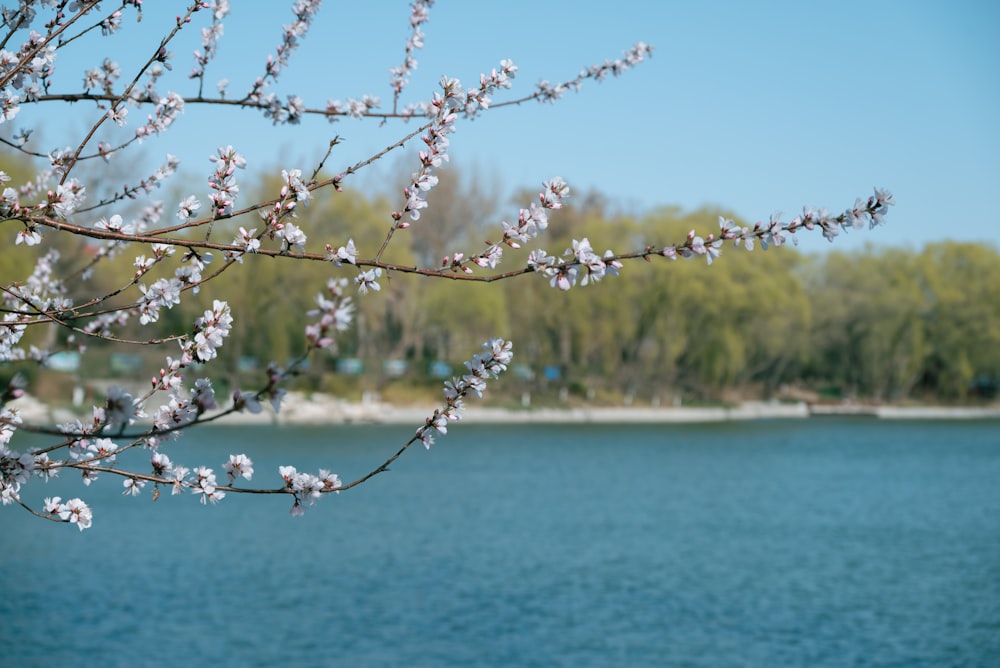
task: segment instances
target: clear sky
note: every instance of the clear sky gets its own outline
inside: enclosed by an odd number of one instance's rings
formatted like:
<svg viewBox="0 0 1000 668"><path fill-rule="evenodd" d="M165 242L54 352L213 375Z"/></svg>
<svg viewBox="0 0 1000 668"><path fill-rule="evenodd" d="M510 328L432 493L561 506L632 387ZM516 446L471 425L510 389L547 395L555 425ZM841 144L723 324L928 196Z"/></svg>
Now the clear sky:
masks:
<svg viewBox="0 0 1000 668"><path fill-rule="evenodd" d="M661 205L719 205L752 222L781 210L788 221L806 205L840 211L877 186L891 189L897 202L885 228L853 235L835 247L850 249L866 241L914 247L943 239L993 241L999 228L996 201L1000 189L1000 2L843 0L835 2L653 2L645 0L606 2L511 0L502 3L438 0L424 29L427 41L403 102L428 99L442 73L471 84L505 57L520 66L514 89L496 97L497 101L530 93L538 80L562 81L642 40L657 48L653 58L618 79L589 83L557 104L498 109L460 127L452 137L454 168L475 170L509 192L561 174L577 192L595 187L628 210L641 211ZM326 100L374 94L391 108L388 70L401 62L408 31L408 3L403 0L342 3L328 1L274 92L301 95L310 107L324 107ZM256 111L189 109L173 132L143 145L157 158L169 151L181 156L186 173L207 179L211 167L206 158L218 145L233 144L253 166L310 168L335 133L347 139L329 165L338 170L393 142L412 126L345 120L333 125L313 116L297 127L274 127ZM280 39L280 24L291 22L290 2L233 2L218 60L209 67L207 81L229 78L231 97L245 92ZM146 53L149 36L163 35L162 12L183 3L146 2L145 18L138 26L129 17L114 57L124 65ZM195 31L175 46L174 79L160 87L192 95L195 86L185 78L198 37ZM57 60L65 86L80 81L66 72L91 66L85 55ZM54 141L67 124L51 122L42 132ZM829 246L818 235L802 244L807 251ZM92 114L80 106L80 125Z"/></svg>

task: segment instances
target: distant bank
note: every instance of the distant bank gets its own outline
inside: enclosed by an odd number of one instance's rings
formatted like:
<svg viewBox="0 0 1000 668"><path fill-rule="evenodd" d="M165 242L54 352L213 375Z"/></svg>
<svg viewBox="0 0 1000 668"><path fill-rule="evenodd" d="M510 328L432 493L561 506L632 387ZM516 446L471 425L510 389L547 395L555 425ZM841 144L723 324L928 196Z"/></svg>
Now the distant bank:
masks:
<svg viewBox="0 0 1000 668"><path fill-rule="evenodd" d="M698 423L771 419L800 419L831 416L868 417L883 419L1000 419L1000 405L984 407L902 406L857 404L818 404L766 402L745 402L734 406L700 407L575 407L568 408L512 409L470 404L463 413L462 422L500 424L509 423ZM404 424L421 425L437 406L396 406L380 402L348 402L329 395L291 393L283 400L281 412L276 415L268 406L259 414L242 413L223 417L219 424ZM65 408L51 409L27 395L9 405L19 409L23 421L34 423L63 423L76 419L76 414Z"/></svg>

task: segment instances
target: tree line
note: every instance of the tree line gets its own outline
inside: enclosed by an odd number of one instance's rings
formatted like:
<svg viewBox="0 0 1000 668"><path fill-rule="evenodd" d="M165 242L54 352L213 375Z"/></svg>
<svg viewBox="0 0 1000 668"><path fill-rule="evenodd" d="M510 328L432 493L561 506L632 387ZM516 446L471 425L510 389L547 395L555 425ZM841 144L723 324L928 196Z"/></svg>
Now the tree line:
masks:
<svg viewBox="0 0 1000 668"><path fill-rule="evenodd" d="M729 246L711 267L701 258L634 263L622 268L629 280L611 278L563 293L535 274L477 286L390 273L379 294L356 300L357 319L334 353L314 363L298 382L303 388L357 396L359 392L440 387L440 378L480 342L497 334L517 340L514 374L495 387L515 398L526 392L613 401L626 397L649 402L795 396L825 399L964 401L995 396L1000 382L1000 258L996 248L972 243L939 242L920 249L871 246L859 251L807 255L791 247L751 252ZM300 351L304 335L297 314L308 310L327 279L339 272L331 263L293 262L247 254L250 271L229 271L216 279L242 322L219 355L233 387L274 361L290 359ZM615 212L602 195L588 192L552 216L541 246L557 256L576 239L587 237L596 251L677 243L693 229L702 235L718 230L718 217L736 218L727 212L708 208L690 212L667 206L637 216ZM421 233L391 247L384 258L404 265L437 266L445 256L481 249L482 240L501 236L499 221L530 201L528 192L506 211L496 194L472 179L442 178L432 209L420 220ZM316 238L337 247L352 238L359 247L374 248L387 229L392 203L384 196L349 190L312 201L299 215ZM194 298L162 314L164 332L182 330L207 306ZM82 268L96 248L72 239L60 262ZM30 273L27 254L3 253L4 276ZM97 342L83 363L108 366ZM252 217L218 223L233 228L255 226ZM128 250L111 261L132 264L135 253ZM112 293L120 285L87 286ZM83 377L108 375L88 369Z"/></svg>

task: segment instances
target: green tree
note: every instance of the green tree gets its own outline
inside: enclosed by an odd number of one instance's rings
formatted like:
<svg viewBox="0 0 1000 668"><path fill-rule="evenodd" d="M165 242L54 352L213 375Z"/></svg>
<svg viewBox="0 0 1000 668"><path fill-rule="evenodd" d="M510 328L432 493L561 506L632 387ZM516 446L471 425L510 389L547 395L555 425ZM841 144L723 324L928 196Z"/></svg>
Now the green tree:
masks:
<svg viewBox="0 0 1000 668"><path fill-rule="evenodd" d="M923 381L930 389L950 398L966 398L977 383L985 382L995 390L1000 380L1000 257L995 249L976 244L946 242L928 246L918 258L926 303L923 322L927 338L931 345L926 356Z"/></svg>

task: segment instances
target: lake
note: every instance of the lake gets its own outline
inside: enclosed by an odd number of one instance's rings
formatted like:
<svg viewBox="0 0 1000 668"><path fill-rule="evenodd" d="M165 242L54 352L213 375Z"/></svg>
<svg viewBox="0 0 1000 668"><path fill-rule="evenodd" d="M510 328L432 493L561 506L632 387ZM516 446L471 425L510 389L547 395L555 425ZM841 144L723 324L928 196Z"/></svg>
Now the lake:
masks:
<svg viewBox="0 0 1000 668"><path fill-rule="evenodd" d="M0 664L7 666L159 666L163 665L306 666L1000 666L1000 421L911 422L832 418L700 425L458 425L429 450L414 446L388 472L349 492L324 498L294 519L286 496L228 496L217 506L202 507L192 495L123 498L120 479L105 475L87 489L73 475L23 488L24 496L40 508L43 495L82 496L95 510L94 526L88 531L35 519L19 508L0 508L4 594L0 599ZM351 481L379 463L413 433L408 426L210 427L164 447L176 464L221 466L230 453L246 452L254 461L256 486L280 486L277 466L288 463L314 473L323 466Z"/></svg>

